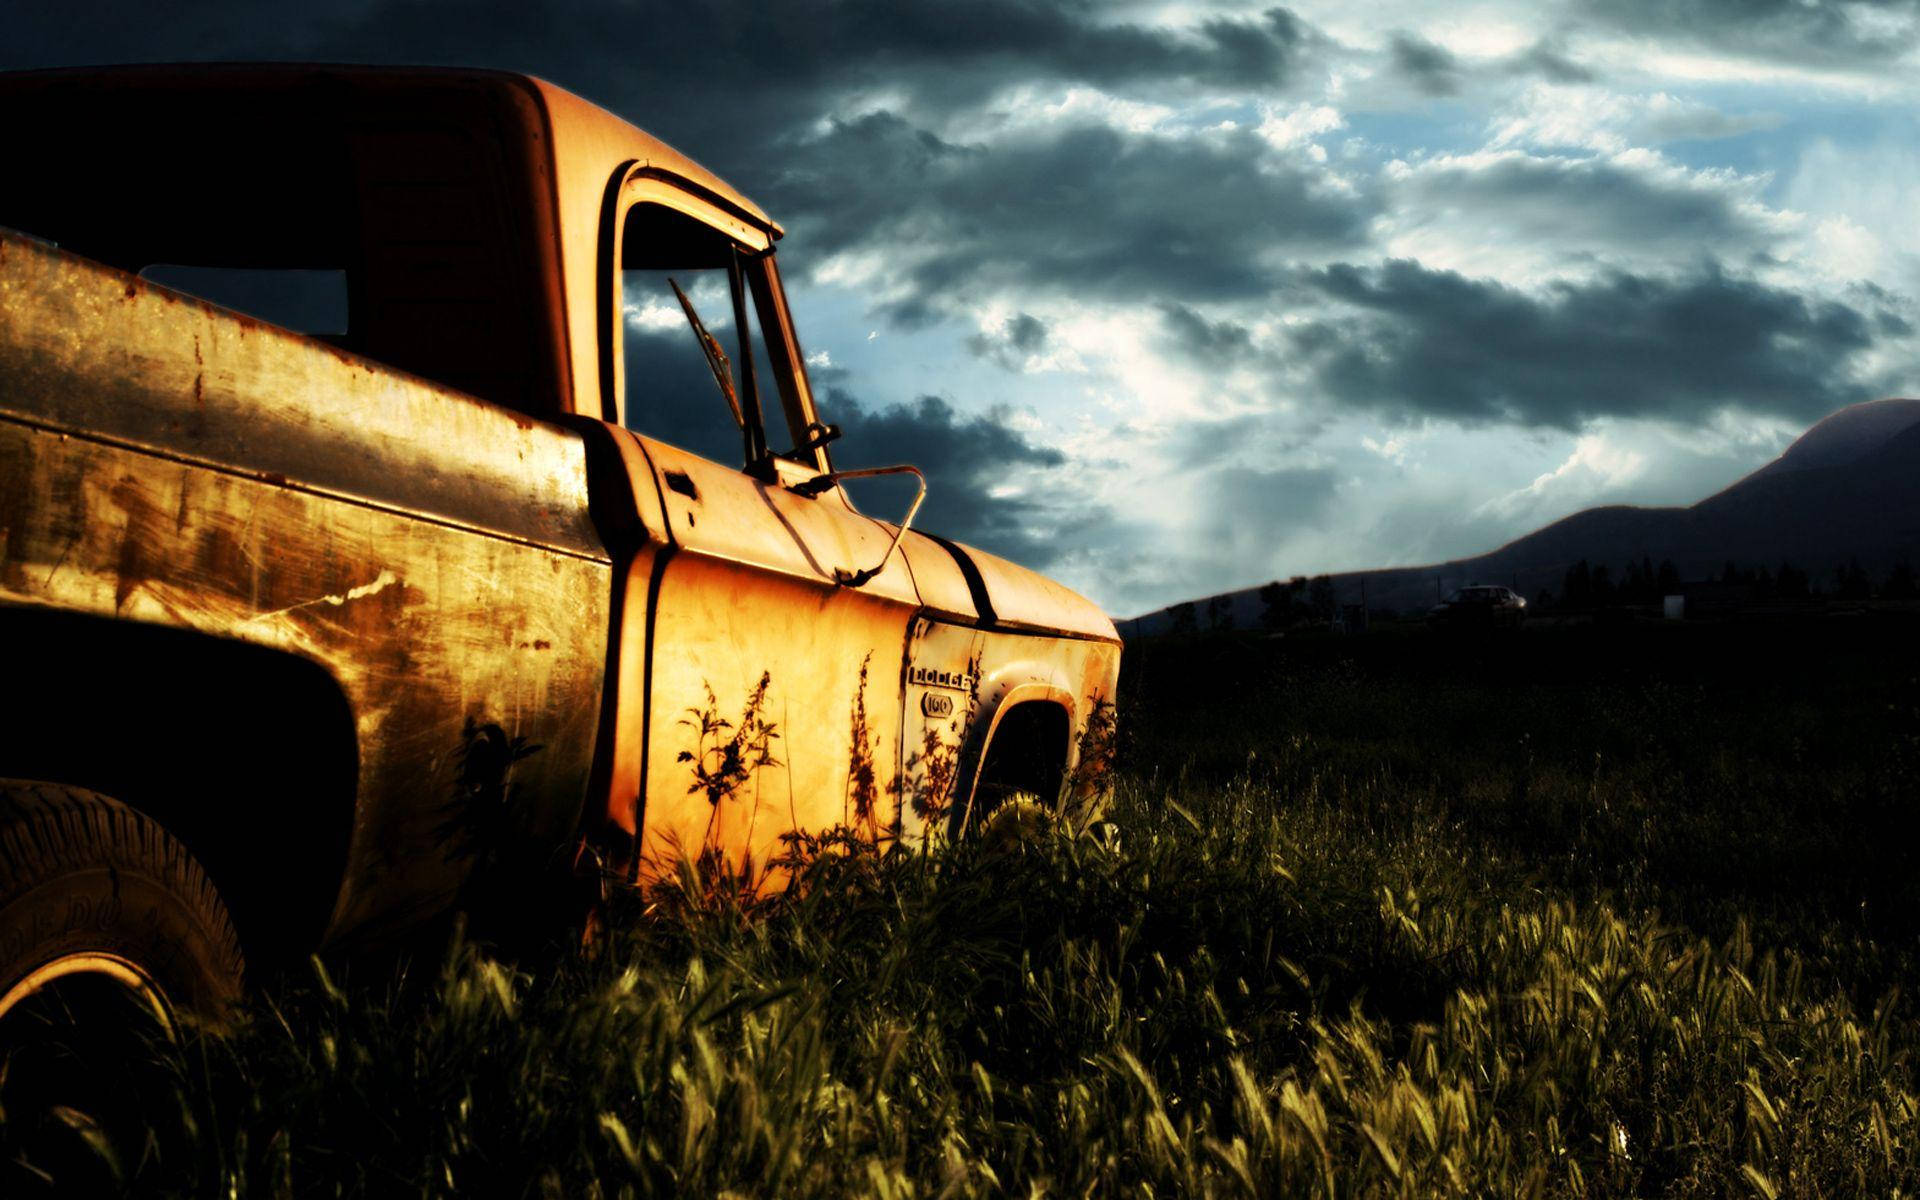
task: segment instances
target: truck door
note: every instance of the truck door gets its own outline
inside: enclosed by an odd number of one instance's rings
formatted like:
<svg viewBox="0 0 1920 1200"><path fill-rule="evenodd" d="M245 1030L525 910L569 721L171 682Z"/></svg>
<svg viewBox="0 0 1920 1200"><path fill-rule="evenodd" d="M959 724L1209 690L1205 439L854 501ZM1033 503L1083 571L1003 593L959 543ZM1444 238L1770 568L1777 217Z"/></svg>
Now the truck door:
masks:
<svg viewBox="0 0 1920 1200"><path fill-rule="evenodd" d="M611 261L620 264L620 325L613 376L624 423L640 435L655 476L670 544L652 570L639 875L644 880L673 870L682 857L756 876L791 849L790 833L843 827L866 839L889 837L895 827L904 645L919 600L903 555L887 556L893 530L854 511L837 488L812 496L793 489L827 467L819 447L805 445L813 417L801 361L765 240L652 180L629 183L615 226ZM777 435L756 432L755 398L787 427ZM887 566L858 588L840 581L885 559ZM798 443L779 454L759 450L769 436ZM695 323L710 335L721 355L706 354ZM718 379L732 380L732 403Z"/></svg>

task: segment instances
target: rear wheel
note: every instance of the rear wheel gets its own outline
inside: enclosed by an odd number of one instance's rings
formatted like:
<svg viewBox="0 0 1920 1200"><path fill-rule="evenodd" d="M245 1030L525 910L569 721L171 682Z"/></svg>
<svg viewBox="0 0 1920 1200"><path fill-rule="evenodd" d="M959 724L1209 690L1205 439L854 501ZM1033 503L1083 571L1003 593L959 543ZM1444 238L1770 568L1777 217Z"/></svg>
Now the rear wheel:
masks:
<svg viewBox="0 0 1920 1200"><path fill-rule="evenodd" d="M219 1023L241 994L243 963L237 936L216 889L186 848L146 815L98 793L51 784L0 780L0 1089L9 1169L25 1167L30 1175L10 1182L25 1184L51 1176L57 1187L85 1186L119 1174L116 1147L138 1147L150 1125L157 1041L177 1036L182 1022Z"/></svg>

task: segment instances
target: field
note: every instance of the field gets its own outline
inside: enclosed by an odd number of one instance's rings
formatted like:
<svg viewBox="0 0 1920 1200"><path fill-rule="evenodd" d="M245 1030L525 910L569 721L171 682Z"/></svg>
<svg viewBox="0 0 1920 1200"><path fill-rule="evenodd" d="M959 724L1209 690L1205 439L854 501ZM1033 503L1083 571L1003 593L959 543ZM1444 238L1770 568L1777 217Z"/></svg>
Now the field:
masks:
<svg viewBox="0 0 1920 1200"><path fill-rule="evenodd" d="M497 957L469 938L419 953L410 968L320 967L275 987L242 1034L165 1051L145 1146L110 1145L79 1115L6 1126L9 1189L37 1178L22 1161L70 1163L92 1182L195 1195L712 1195L1887 1196L1920 1193L1920 1015L1910 994L1920 922L1914 795L1920 775L1920 681L1909 625L1865 620L1538 630L1478 639L1385 629L1360 637L1219 635L1130 646L1123 689L1118 789L1105 821L1008 845L823 855L788 896L752 906L700 885L623 907L599 952Z"/></svg>

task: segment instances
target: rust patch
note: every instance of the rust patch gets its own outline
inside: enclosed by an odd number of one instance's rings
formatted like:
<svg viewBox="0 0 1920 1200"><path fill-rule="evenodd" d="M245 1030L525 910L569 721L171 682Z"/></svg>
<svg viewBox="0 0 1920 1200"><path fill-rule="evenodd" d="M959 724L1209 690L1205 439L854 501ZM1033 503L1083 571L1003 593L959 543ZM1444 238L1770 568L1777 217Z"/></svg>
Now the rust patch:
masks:
<svg viewBox="0 0 1920 1200"><path fill-rule="evenodd" d="M233 522L223 516L199 539L196 556L196 567L205 576L237 590L243 581L250 581L253 573L253 558L233 529ZM182 514L186 512L183 493Z"/></svg>
<svg viewBox="0 0 1920 1200"><path fill-rule="evenodd" d="M160 553L168 516L151 501L141 482L132 475L124 475L110 493L110 501L126 515L116 568L115 611L120 613L133 593L143 584L160 577L166 557Z"/></svg>

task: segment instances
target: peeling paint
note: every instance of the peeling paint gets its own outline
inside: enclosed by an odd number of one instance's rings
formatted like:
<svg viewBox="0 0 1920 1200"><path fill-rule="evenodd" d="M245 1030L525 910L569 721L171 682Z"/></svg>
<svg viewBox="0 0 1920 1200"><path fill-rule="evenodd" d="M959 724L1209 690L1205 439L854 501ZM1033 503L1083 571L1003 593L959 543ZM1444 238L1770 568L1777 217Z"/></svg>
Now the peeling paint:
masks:
<svg viewBox="0 0 1920 1200"><path fill-rule="evenodd" d="M310 607L323 604L335 607L340 607L351 601L365 598L376 594L398 583L398 579L391 570L383 568L372 582L350 588L341 593L326 595L296 604L258 614L249 621L262 621Z"/></svg>

